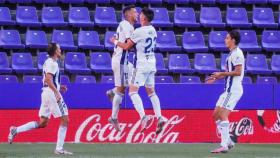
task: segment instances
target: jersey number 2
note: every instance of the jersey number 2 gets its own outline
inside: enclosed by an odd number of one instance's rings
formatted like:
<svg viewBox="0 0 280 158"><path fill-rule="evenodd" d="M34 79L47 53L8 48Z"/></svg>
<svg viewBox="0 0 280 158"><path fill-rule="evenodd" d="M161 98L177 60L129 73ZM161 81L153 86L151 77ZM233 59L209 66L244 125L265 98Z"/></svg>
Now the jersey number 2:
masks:
<svg viewBox="0 0 280 158"><path fill-rule="evenodd" d="M145 47L145 53L149 53L154 52L155 44L156 40L156 36L154 39L150 38L147 38L145 42L147 43L145 44L149 44Z"/></svg>

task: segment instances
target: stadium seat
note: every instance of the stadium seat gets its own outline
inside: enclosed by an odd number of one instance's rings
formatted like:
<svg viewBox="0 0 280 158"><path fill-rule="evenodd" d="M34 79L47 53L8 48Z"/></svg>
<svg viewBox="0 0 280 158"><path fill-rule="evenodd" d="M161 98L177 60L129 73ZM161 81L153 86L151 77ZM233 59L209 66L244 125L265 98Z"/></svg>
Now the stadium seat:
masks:
<svg viewBox="0 0 280 158"><path fill-rule="evenodd" d="M146 4L162 4L162 0L138 0L141 2L139 3Z"/></svg>
<svg viewBox="0 0 280 158"><path fill-rule="evenodd" d="M181 51L181 47L177 45L177 44L174 32L172 31L158 31L157 34L156 48L160 51L163 52L174 52Z"/></svg>
<svg viewBox="0 0 280 158"><path fill-rule="evenodd" d="M198 54L195 54L194 63L194 68L198 73L205 74L213 73L213 72L217 71L215 57L213 54L200 53L196 53Z"/></svg>
<svg viewBox="0 0 280 158"><path fill-rule="evenodd" d="M115 9L112 7L96 7L95 14L94 18L95 20L96 25L100 27L116 27L118 26L118 22L117 22Z"/></svg>
<svg viewBox="0 0 280 158"><path fill-rule="evenodd" d="M168 73L168 69L166 69L164 59L162 54L160 53L156 53L155 52L156 62L157 73L162 74L166 74ZM129 53L130 56L129 57L134 55L133 53Z"/></svg>
<svg viewBox="0 0 280 158"><path fill-rule="evenodd" d="M197 4L215 4L216 2L216 0L191 0L192 3Z"/></svg>
<svg viewBox="0 0 280 158"><path fill-rule="evenodd" d="M261 51L261 47L258 44L256 32L253 30L240 30L241 42L240 40L239 47L244 51L253 52L257 52Z"/></svg>
<svg viewBox="0 0 280 158"><path fill-rule="evenodd" d="M12 70L9 66L9 62L7 54L4 52L0 52L0 71L1 75L3 73L11 73L12 71Z"/></svg>
<svg viewBox="0 0 280 158"><path fill-rule="evenodd" d="M275 22L272 8L254 8L253 11L253 22L254 26L255 26L259 28L278 28L278 24L276 23Z"/></svg>
<svg viewBox="0 0 280 158"><path fill-rule="evenodd" d="M198 31L188 31L183 34L183 47L185 51L190 52L206 52L208 51L208 47L206 47L204 39L202 32Z"/></svg>
<svg viewBox="0 0 280 158"><path fill-rule="evenodd" d="M25 4L29 4L33 1L31 0L7 0L8 2L13 3Z"/></svg>
<svg viewBox="0 0 280 158"><path fill-rule="evenodd" d="M57 0L33 0L37 3L42 4L55 4L59 1Z"/></svg>
<svg viewBox="0 0 280 158"><path fill-rule="evenodd" d="M252 23L249 23L248 16L247 12L245 8L228 8L226 14L226 21L227 25L233 28L248 28L252 27Z"/></svg>
<svg viewBox="0 0 280 158"><path fill-rule="evenodd" d="M112 73L111 62L111 58L110 53L106 52L93 52L95 53L90 53L90 64L91 62L90 66L91 70L96 73Z"/></svg>
<svg viewBox="0 0 280 158"><path fill-rule="evenodd" d="M241 4L242 0L218 0L216 1L222 4Z"/></svg>
<svg viewBox="0 0 280 158"><path fill-rule="evenodd" d="M13 53L12 56L12 68L16 73L21 74L33 74L37 73L37 69L35 67L34 69L33 61L31 53L24 52L22 53Z"/></svg>
<svg viewBox="0 0 280 158"><path fill-rule="evenodd" d="M40 27L41 25L40 21L39 23L37 12L35 7L31 6L18 6L16 12L16 21L20 26L29 27Z"/></svg>
<svg viewBox="0 0 280 158"><path fill-rule="evenodd" d="M178 73L190 73L194 71L191 68L188 55L184 54L170 54L169 59L169 72Z"/></svg>
<svg viewBox="0 0 280 158"><path fill-rule="evenodd" d="M226 60L228 56L228 54L222 53L221 56L221 64L220 62L221 66L221 70L224 71L226 70Z"/></svg>
<svg viewBox="0 0 280 158"><path fill-rule="evenodd" d="M67 24L64 20L63 14L61 8L59 7L43 7L42 12L42 22L45 26L50 27L58 27L67 26Z"/></svg>
<svg viewBox="0 0 280 158"><path fill-rule="evenodd" d="M0 75L0 83L18 83L18 80L16 76L12 75Z"/></svg>
<svg viewBox="0 0 280 158"><path fill-rule="evenodd" d="M269 3L279 5L280 4L280 0L269 0Z"/></svg>
<svg viewBox="0 0 280 158"><path fill-rule="evenodd" d="M86 7L70 7L69 12L68 20L70 25L74 26L75 27L93 27L94 25L94 24L91 20L90 18L90 14L88 8Z"/></svg>
<svg viewBox="0 0 280 158"><path fill-rule="evenodd" d="M136 0L113 0L114 3L119 4L135 4L136 2Z"/></svg>
<svg viewBox="0 0 280 158"><path fill-rule="evenodd" d="M25 47L21 42L20 34L19 34L18 30L0 30L0 47L4 48L5 49L23 49Z"/></svg>
<svg viewBox="0 0 280 158"><path fill-rule="evenodd" d="M110 0L84 0L87 2L91 4L110 4Z"/></svg>
<svg viewBox="0 0 280 158"><path fill-rule="evenodd" d="M169 13L168 15L168 10L165 8L152 8L152 9L154 12L154 18L152 22L150 23L152 23L154 27L173 27L173 23L170 22Z"/></svg>
<svg viewBox="0 0 280 158"><path fill-rule="evenodd" d="M248 76L245 76L243 79L242 83L245 84L252 84L253 82L252 83L252 78Z"/></svg>
<svg viewBox="0 0 280 158"><path fill-rule="evenodd" d="M160 84L163 83L174 83L174 81L172 77L170 76L155 76L155 83L159 84L158 83Z"/></svg>
<svg viewBox="0 0 280 158"><path fill-rule="evenodd" d="M108 31L105 33L105 37L104 44L106 49L110 51L113 51L114 47L114 44L110 42L110 38L113 37L115 37L113 36L117 33L113 31Z"/></svg>
<svg viewBox="0 0 280 158"><path fill-rule="evenodd" d="M95 31L84 31L80 30L78 34L78 44L79 48L85 49L96 50L102 50L104 49L104 45L101 45L100 42L99 36L97 32Z"/></svg>
<svg viewBox="0 0 280 158"><path fill-rule="evenodd" d="M79 52L67 52L65 58L64 64L65 62L65 70L70 73L73 74L90 74L91 71L90 70L87 66L86 58L85 53Z"/></svg>
<svg viewBox="0 0 280 158"><path fill-rule="evenodd" d="M245 4L266 4L268 1L269 0L243 0Z"/></svg>
<svg viewBox="0 0 280 158"><path fill-rule="evenodd" d="M253 74L270 74L271 72L268 67L268 65L266 61L266 56L263 54L247 54L246 63L246 69L248 73Z"/></svg>
<svg viewBox="0 0 280 158"><path fill-rule="evenodd" d="M199 76L180 76L180 83L189 84L201 84L201 81Z"/></svg>
<svg viewBox="0 0 280 158"><path fill-rule="evenodd" d="M99 83L110 84L114 84L114 77L112 76L102 76L101 78L101 82Z"/></svg>
<svg viewBox="0 0 280 158"><path fill-rule="evenodd" d="M227 35L227 32L225 31L211 31L209 34L209 47L211 50L218 51L229 51L225 44L225 39Z"/></svg>
<svg viewBox="0 0 280 158"><path fill-rule="evenodd" d="M74 45L73 35L71 31L67 30L54 30L52 36L52 42L57 43L59 44L62 50L73 51L77 50L77 46Z"/></svg>
<svg viewBox="0 0 280 158"><path fill-rule="evenodd" d="M263 49L269 52L279 52L280 50L280 31L268 30L264 30L262 34L262 45Z"/></svg>
<svg viewBox="0 0 280 158"><path fill-rule="evenodd" d="M165 1L169 4L187 4L191 1L189 0L167 0Z"/></svg>
<svg viewBox="0 0 280 158"><path fill-rule="evenodd" d="M75 83L88 84L96 83L96 80L94 76L82 76L78 75L77 77L76 75Z"/></svg>
<svg viewBox="0 0 280 158"><path fill-rule="evenodd" d="M217 7L202 7L200 13L200 22L202 26L212 28L223 28L225 27L225 23L222 22L222 17L220 9Z"/></svg>
<svg viewBox="0 0 280 158"><path fill-rule="evenodd" d="M276 74L280 74L280 55L278 54L279 55L274 54L273 56L272 54L271 63L271 70Z"/></svg>
<svg viewBox="0 0 280 158"><path fill-rule="evenodd" d="M10 9L7 7L0 7L0 25L4 26L11 25L15 25L15 21L11 19L13 18L11 16Z"/></svg>
<svg viewBox="0 0 280 158"><path fill-rule="evenodd" d="M27 30L26 34L26 38L24 39L26 39L25 44L27 48L42 49L46 49L48 45L47 37L45 32L43 31Z"/></svg>
<svg viewBox="0 0 280 158"><path fill-rule="evenodd" d="M174 25L180 27L193 27L195 28L200 26L200 25L198 22L197 24L195 12L193 8L186 8L178 7L175 9L174 18Z"/></svg>
<svg viewBox="0 0 280 158"><path fill-rule="evenodd" d="M42 79L43 81L43 77L41 76L35 76L29 75L25 75L23 78L23 83L32 83L41 84L43 83Z"/></svg>
<svg viewBox="0 0 280 158"><path fill-rule="evenodd" d="M59 0L63 3L68 4L83 4L84 2L84 0Z"/></svg>
<svg viewBox="0 0 280 158"><path fill-rule="evenodd" d="M37 66L39 71L42 71L43 67L43 65L45 61L49 56L47 53L48 52L40 52L38 53Z"/></svg>
<svg viewBox="0 0 280 158"><path fill-rule="evenodd" d="M69 84L70 83L70 79L69 79L68 75L61 75L60 78L60 83L63 84Z"/></svg>
<svg viewBox="0 0 280 158"><path fill-rule="evenodd" d="M277 78L275 77L265 77L267 76L262 77L258 76L257 79L256 83L259 84L277 84Z"/></svg>

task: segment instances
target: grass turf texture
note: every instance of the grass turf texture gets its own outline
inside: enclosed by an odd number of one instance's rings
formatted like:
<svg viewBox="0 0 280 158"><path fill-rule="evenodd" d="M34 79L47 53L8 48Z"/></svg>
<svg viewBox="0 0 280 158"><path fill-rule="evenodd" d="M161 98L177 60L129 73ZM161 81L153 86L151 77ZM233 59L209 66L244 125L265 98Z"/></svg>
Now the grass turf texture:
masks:
<svg viewBox="0 0 280 158"><path fill-rule="evenodd" d="M219 144L66 144L65 147L68 150L74 152L74 156L68 156L66 157L89 158L199 158L221 158L225 157L228 158L280 158L280 144L238 144L233 150L226 154L212 154L208 152ZM44 158L63 157L61 156L56 156L53 152L55 144L11 144L13 145L5 144L0 144L0 158L15 158L19 157L30 158Z"/></svg>

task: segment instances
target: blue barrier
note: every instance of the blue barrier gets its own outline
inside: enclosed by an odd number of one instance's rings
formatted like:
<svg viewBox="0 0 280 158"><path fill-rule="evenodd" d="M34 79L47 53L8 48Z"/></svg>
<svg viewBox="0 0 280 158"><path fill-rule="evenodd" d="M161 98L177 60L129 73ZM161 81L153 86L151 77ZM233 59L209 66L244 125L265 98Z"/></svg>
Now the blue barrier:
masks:
<svg viewBox="0 0 280 158"><path fill-rule="evenodd" d="M213 109L219 96L223 91L224 86L220 84L206 85L208 84L158 84L156 87L157 93L161 101L162 109ZM75 109L104 109L111 108L111 104L105 94L108 89L113 88L113 85L109 84L68 84L68 93L63 94L65 101L70 108ZM41 97L41 84L0 84L0 109L39 109ZM275 86L263 84L249 84L244 86L244 94L237 106L236 109L280 109L280 85ZM144 88L142 88L139 93L142 97L145 108L150 109L152 108L150 101L146 93ZM133 108L131 101L127 93L123 101L122 108Z"/></svg>

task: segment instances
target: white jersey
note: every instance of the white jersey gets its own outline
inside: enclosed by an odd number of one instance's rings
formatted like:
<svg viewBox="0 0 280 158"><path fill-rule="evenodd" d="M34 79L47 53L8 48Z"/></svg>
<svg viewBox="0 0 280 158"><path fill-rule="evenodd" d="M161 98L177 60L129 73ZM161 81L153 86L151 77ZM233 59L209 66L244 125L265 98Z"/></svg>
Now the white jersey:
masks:
<svg viewBox="0 0 280 158"><path fill-rule="evenodd" d="M244 76L245 62L244 56L242 50L238 47L234 49L233 49L228 56L226 62L226 67L228 72L234 71L235 66L240 65L242 65L242 71L240 76L230 76L226 77L226 81L225 88L226 92L232 92L243 93L242 81Z"/></svg>
<svg viewBox="0 0 280 158"><path fill-rule="evenodd" d="M136 45L136 55L134 61L134 67L138 69L139 70L143 69L147 70L156 71L156 63L155 54L154 54L156 42L157 34L155 28L151 25L147 26L143 26L139 28L136 29L133 33L131 37L131 39Z"/></svg>
<svg viewBox="0 0 280 158"><path fill-rule="evenodd" d="M130 24L127 20L123 20L119 25L116 32L117 33L116 38L119 42L125 43L127 39L129 39L131 36L134 30L134 26ZM127 59L127 53L120 47L115 45L114 50L113 60L120 62L120 64L124 65L123 64L128 62Z"/></svg>
<svg viewBox="0 0 280 158"><path fill-rule="evenodd" d="M53 82L58 91L60 90L60 80L59 67L57 61L53 60L52 58L48 58L44 63L43 68L43 80L44 87L47 87L48 86L47 83L44 82L45 80L46 74L49 73L53 75Z"/></svg>

